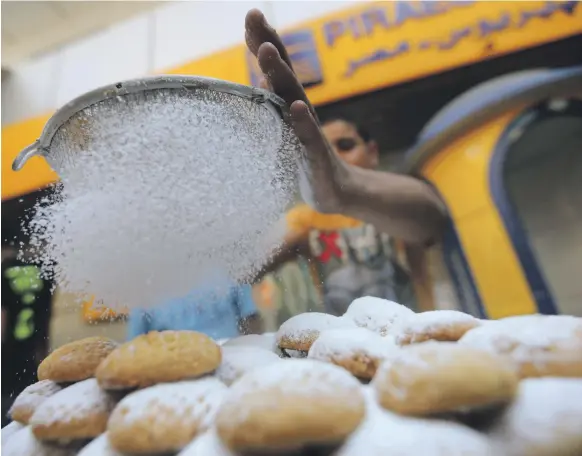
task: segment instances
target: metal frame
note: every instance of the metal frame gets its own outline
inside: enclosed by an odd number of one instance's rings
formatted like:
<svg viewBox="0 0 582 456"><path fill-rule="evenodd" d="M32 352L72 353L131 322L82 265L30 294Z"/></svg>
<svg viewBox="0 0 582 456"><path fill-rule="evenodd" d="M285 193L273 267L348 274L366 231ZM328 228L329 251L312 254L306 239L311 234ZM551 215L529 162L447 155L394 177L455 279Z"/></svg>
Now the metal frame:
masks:
<svg viewBox="0 0 582 456"><path fill-rule="evenodd" d="M164 89L209 90L233 95L250 100L255 103L262 104L285 122L289 120L289 110L283 99L268 91L258 88L207 77L178 75L161 75L124 81L98 88L80 96L63 106L47 122L38 140L21 151L13 162L12 167L13 171L19 171L30 157L38 155L45 157L49 154L49 149L55 134L62 125L77 113L89 107L105 100L149 90Z"/></svg>

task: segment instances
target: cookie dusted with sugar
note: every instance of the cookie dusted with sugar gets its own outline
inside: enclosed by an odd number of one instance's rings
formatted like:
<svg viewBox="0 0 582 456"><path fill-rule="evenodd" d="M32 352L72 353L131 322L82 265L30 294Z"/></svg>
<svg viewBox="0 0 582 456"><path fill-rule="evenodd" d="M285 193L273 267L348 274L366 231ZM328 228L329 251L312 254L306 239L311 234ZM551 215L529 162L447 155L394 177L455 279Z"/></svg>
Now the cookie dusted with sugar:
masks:
<svg viewBox="0 0 582 456"><path fill-rule="evenodd" d="M232 385L216 417L217 434L229 449L236 452L270 452L298 450L312 446L338 444L357 428L365 415L365 401L360 383L348 372L337 366L312 360L299 360L291 359L254 370L244 376Z"/></svg>
<svg viewBox="0 0 582 456"><path fill-rule="evenodd" d="M350 328L357 328L356 324L350 319L317 312L307 312L292 317L283 323L280 327L276 335L277 343L280 348L285 349L307 352L322 331L331 329Z"/></svg>
<svg viewBox="0 0 582 456"><path fill-rule="evenodd" d="M226 447L219 438L215 428L212 428L196 438L185 448L176 456L237 456Z"/></svg>
<svg viewBox="0 0 582 456"><path fill-rule="evenodd" d="M276 362L283 362L283 360L274 353L254 346L236 345L232 346L226 346L222 348L222 360L221 364L214 375L228 386L245 374L257 368Z"/></svg>
<svg viewBox="0 0 582 456"><path fill-rule="evenodd" d="M94 377L96 368L112 351L118 347L117 342L100 336L83 339L69 343L58 348L47 356L40 364L38 368L38 380L51 380L58 383L70 383L79 381Z"/></svg>
<svg viewBox="0 0 582 456"><path fill-rule="evenodd" d="M485 350L492 353L508 356L516 366L522 378L549 376L582 378L582 319L570 316L558 316L529 315L505 318L474 329L468 332L458 342L463 345Z"/></svg>
<svg viewBox="0 0 582 456"><path fill-rule="evenodd" d="M15 421L13 421L1 429L1 438L0 436L1 444L2 449L14 435L25 427L24 425Z"/></svg>
<svg viewBox="0 0 582 456"><path fill-rule="evenodd" d="M388 334L393 324L400 319L414 315L414 312L408 308L395 302L383 299L368 296L356 299L349 306L344 316L353 320L357 326L366 328L383 336Z"/></svg>
<svg viewBox="0 0 582 456"><path fill-rule="evenodd" d="M483 351L448 342L427 342L402 348L398 354L380 366L372 382L380 404L388 410L405 415L422 416L482 408L509 402L516 394L518 383L518 378L514 369L505 359Z"/></svg>
<svg viewBox="0 0 582 456"><path fill-rule="evenodd" d="M38 406L49 397L62 390L62 387L50 380L42 380L25 388L16 398L8 413L13 420L24 424L28 424L30 418Z"/></svg>
<svg viewBox="0 0 582 456"><path fill-rule="evenodd" d="M117 406L113 412L107 426L109 439L113 448L123 453L142 454L170 453L182 449L195 437L209 428L213 423L215 414L227 390L226 386L216 378L209 377L199 380L162 384L134 392L124 398Z"/></svg>
<svg viewBox="0 0 582 456"><path fill-rule="evenodd" d="M577 456L582 454L582 379L545 377L528 379L521 381L517 397L498 420L490 431L490 435L497 449L497 454L509 456Z"/></svg>
<svg viewBox="0 0 582 456"><path fill-rule="evenodd" d="M486 438L475 431L468 428L452 422L401 417L381 409L376 403L373 391L365 390L366 402L367 407L366 416L362 423L333 456L486 456L492 456L491 448Z"/></svg>
<svg viewBox="0 0 582 456"><path fill-rule="evenodd" d="M81 450L76 456L124 456L123 454L117 451L111 446L107 433L103 433L84 447Z"/></svg>
<svg viewBox="0 0 582 456"><path fill-rule="evenodd" d="M279 356L283 355L277 345L276 335L273 333L260 334L262 335L254 334L245 335L229 339L221 345L225 347L242 346L250 346L264 349L273 352Z"/></svg>
<svg viewBox="0 0 582 456"><path fill-rule="evenodd" d="M63 448L44 443L36 439L31 430L31 426L26 426L13 435L7 443L2 445L2 456L74 456L76 453L75 449Z"/></svg>
<svg viewBox="0 0 582 456"><path fill-rule="evenodd" d="M68 441L93 438L104 432L109 415L115 404L114 399L100 388L95 379L88 379L63 389L47 399L38 406L30 419L30 423L33 433L38 439L50 441Z"/></svg>
<svg viewBox="0 0 582 456"><path fill-rule="evenodd" d="M355 328L353 329L340 329L323 331L311 347L308 354L309 358L334 364L343 367L357 377L363 379L372 379L379 365L390 355L401 349L390 339L382 337L376 333L364 328Z"/></svg>
<svg viewBox="0 0 582 456"><path fill-rule="evenodd" d="M457 341L467 332L472 329L481 325L482 321L468 314L462 312L451 310L437 310L418 313L399 320L393 328L397 343L401 345L405 345L424 342L429 340L440 341Z"/></svg>
<svg viewBox="0 0 582 456"><path fill-rule="evenodd" d="M192 331L154 331L136 338L123 344L110 354L99 366L96 372L96 376L102 389L119 390L147 387L159 383L178 381L197 378L215 371L221 363L221 351L219 346L210 338L204 334Z"/></svg>

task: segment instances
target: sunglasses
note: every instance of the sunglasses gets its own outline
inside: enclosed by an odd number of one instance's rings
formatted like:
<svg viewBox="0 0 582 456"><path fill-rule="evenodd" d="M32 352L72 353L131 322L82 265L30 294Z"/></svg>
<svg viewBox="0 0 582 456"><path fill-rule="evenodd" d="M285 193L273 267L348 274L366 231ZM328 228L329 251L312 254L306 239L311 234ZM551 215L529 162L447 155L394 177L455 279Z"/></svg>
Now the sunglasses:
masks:
<svg viewBox="0 0 582 456"><path fill-rule="evenodd" d="M358 144L357 140L356 140L352 138L340 138L334 142L335 147L336 147L339 152L348 152L354 149Z"/></svg>

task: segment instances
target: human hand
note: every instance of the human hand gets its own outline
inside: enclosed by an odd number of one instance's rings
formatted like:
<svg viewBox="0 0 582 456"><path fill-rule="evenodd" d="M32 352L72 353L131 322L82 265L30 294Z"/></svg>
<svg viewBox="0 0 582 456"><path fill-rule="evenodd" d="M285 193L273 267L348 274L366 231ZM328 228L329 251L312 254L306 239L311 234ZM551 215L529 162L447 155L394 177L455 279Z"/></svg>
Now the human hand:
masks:
<svg viewBox="0 0 582 456"><path fill-rule="evenodd" d="M315 111L309 101L302 86L293 70L290 59L281 39L275 30L269 25L261 11L254 9L247 13L245 24L245 36L247 47L257 58L264 77L260 87L271 91L282 98L289 106L292 126L294 131L304 148L303 155L300 161L300 179L302 196L308 203L321 212L328 213L341 213L345 189L349 181L349 168L335 154L322 133Z"/></svg>

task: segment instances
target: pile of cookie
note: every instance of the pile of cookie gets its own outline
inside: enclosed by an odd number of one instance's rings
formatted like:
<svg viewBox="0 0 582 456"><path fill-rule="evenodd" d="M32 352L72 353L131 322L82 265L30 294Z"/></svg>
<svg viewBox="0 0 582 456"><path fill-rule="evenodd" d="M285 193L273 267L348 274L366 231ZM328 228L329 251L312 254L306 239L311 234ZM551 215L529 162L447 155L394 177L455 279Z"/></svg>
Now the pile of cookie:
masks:
<svg viewBox="0 0 582 456"><path fill-rule="evenodd" d="M287 320L276 334L243 336L219 343L200 333L188 331L152 332L120 345L100 337L80 340L56 349L39 365L39 382L26 389L15 401L10 413L13 422L2 430L2 454L6 456L91 456L156 455L203 456L313 455L324 456L496 456L582 456L582 319L576 317L528 315L487 322L457 311L413 312L397 303L370 297L355 300L342 318L320 313L304 313Z"/></svg>

